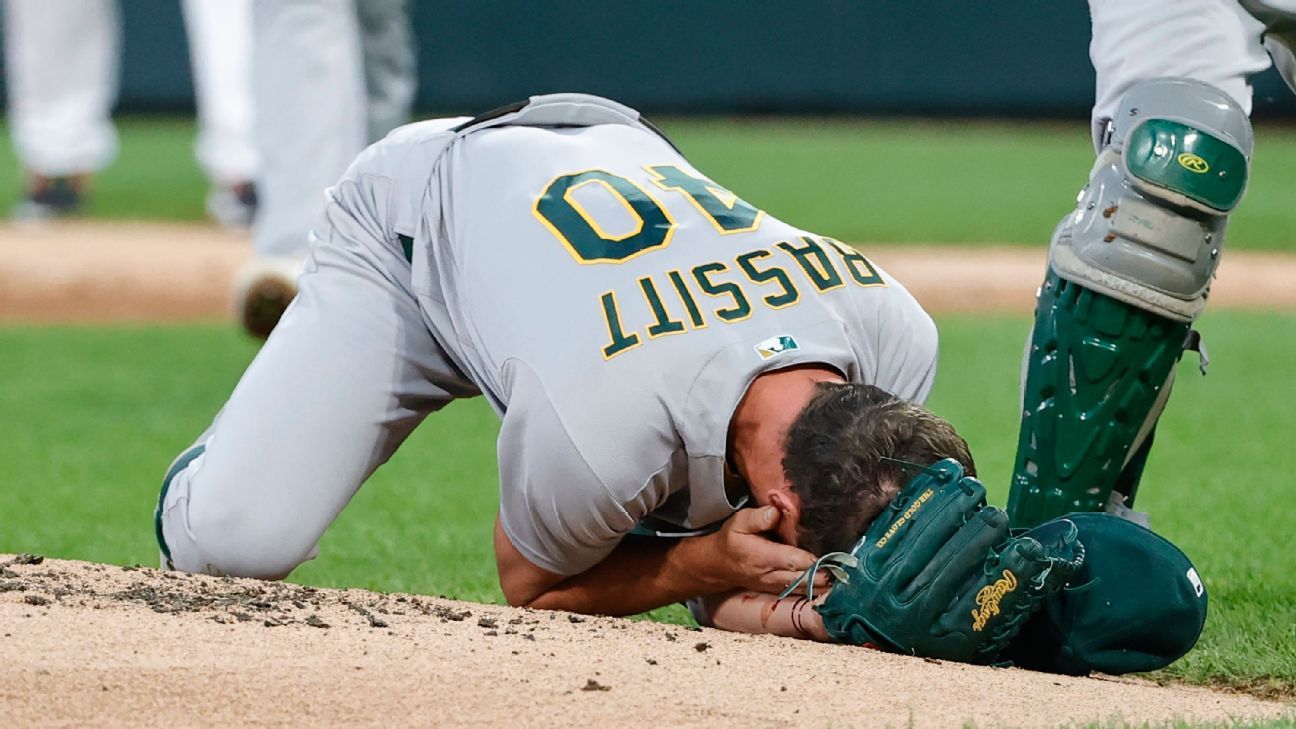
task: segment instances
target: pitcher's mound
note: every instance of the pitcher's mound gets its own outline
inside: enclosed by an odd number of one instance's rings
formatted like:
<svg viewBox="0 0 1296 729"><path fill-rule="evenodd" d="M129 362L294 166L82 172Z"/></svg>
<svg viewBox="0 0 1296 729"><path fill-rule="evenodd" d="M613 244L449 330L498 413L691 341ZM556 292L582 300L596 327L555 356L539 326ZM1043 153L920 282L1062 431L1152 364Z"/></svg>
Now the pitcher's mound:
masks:
<svg viewBox="0 0 1296 729"><path fill-rule="evenodd" d="M355 726L717 727L796 726L1050 726L1119 720L1137 724L1181 718L1199 722L1279 716L1287 709L1280 704L1202 689L1110 678L1077 679L1010 669L985 668L889 655L870 650L633 621L465 603L427 597L325 589L36 558L0 556L0 715L10 727Z"/></svg>
<svg viewBox="0 0 1296 729"><path fill-rule="evenodd" d="M185 322L199 320L233 320L232 284L237 271L253 256L247 236L228 233L208 225L143 222L72 221L40 226L19 226L0 222L0 323ZM1030 314L1045 270L1046 252L1042 241L1037 247L935 246L862 244L859 249L904 284L929 311L937 314L992 312ZM1234 309L1296 311L1296 254L1230 251L1224 258L1211 294L1211 310Z"/></svg>

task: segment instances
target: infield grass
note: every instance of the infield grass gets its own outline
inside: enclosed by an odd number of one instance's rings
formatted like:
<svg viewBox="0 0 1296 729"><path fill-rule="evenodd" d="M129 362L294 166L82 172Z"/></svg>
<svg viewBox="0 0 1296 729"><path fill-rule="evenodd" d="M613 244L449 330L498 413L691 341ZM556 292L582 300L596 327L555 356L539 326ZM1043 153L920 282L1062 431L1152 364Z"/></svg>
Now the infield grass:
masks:
<svg viewBox="0 0 1296 729"><path fill-rule="evenodd" d="M256 345L227 325L161 328L0 328L0 465L0 552L32 551L58 557L124 564L157 562L150 517L166 463L206 426L254 354ZM1159 434L1138 505L1152 513L1155 526L1196 560L1210 592L1210 617L1199 647L1165 673L1191 682L1222 684L1291 698L1296 695L1296 503L1294 494L1296 412L1292 409L1291 369L1296 357L1296 316L1209 312L1201 323L1215 361L1205 379L1186 361ZM501 603L491 550L491 526L498 495L493 441L499 425L483 401L459 402L430 418L360 492L323 540L321 557L294 572L292 580L323 586L352 586ZM1021 317L942 317L941 372L931 405L967 435L994 503L1003 504L1015 445L1018 354L1029 322ZM656 619L687 622L681 608L654 612Z"/></svg>
<svg viewBox="0 0 1296 729"><path fill-rule="evenodd" d="M1191 723L1179 720L1157 723L1151 722L1142 724L1122 723L1098 723L1077 726L1073 729L1296 729L1296 714L1267 720L1233 721L1214 723Z"/></svg>
<svg viewBox="0 0 1296 729"><path fill-rule="evenodd" d="M937 243L1001 243L1044 246L1056 222L1069 210L1093 160L1087 123L1015 123L903 120L761 118L752 120L714 119L664 119L662 126L698 168L756 205L793 224L852 242ZM116 162L97 178L87 214L95 218L201 220L206 184L192 155L193 126L187 119L144 117L123 120L120 125L121 151ZM1252 184L1229 228L1228 246L1241 249L1296 250L1296 173L1296 129L1268 125L1258 130ZM0 210L19 194L21 182L10 146L0 144Z"/></svg>

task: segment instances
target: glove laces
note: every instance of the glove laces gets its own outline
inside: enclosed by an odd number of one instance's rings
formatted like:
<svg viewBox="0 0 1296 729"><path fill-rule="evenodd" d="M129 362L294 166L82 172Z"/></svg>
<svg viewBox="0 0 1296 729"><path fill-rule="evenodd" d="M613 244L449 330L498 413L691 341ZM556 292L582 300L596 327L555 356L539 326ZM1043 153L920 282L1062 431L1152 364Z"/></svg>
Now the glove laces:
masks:
<svg viewBox="0 0 1296 729"><path fill-rule="evenodd" d="M836 581L849 585L849 573L845 570L857 568L859 564L858 558L851 554L844 552L830 552L820 557L799 577L779 594L779 599L785 598L804 582L806 586L806 597L809 601L814 599L814 579L817 573L821 569L828 571Z"/></svg>

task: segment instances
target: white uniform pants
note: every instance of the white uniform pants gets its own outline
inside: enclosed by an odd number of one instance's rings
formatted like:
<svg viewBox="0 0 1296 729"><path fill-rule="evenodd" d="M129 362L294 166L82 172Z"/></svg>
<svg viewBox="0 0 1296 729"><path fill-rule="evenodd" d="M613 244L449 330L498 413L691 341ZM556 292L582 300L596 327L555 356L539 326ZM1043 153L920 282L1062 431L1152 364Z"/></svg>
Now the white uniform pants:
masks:
<svg viewBox="0 0 1296 729"><path fill-rule="evenodd" d="M254 88L257 110L256 136L263 155L263 169L258 181L259 210L253 237L257 253L270 256L299 256L306 252L308 233L324 206L324 189L333 184L362 149L407 119L414 92L414 64L404 0L255 0L253 7L253 50Z"/></svg>
<svg viewBox="0 0 1296 729"><path fill-rule="evenodd" d="M158 539L177 570L278 580L316 553L318 540L363 483L391 455L426 415L458 397L476 396L480 391L460 374L430 332L411 286L411 267L397 246L382 243L338 204L330 204L316 235L298 294L208 430L168 470L156 517Z"/></svg>
<svg viewBox="0 0 1296 729"><path fill-rule="evenodd" d="M5 0L5 65L9 82L9 119L13 126L13 142L23 167L37 175L55 176L95 173L109 164L117 152L117 137L110 114L117 97L122 28L115 0ZM251 132L251 83L249 61L251 38L251 0L184 0L184 15L189 37L198 110L197 158L208 178L219 184L245 183L257 173L257 152Z"/></svg>
<svg viewBox="0 0 1296 729"><path fill-rule="evenodd" d="M1263 24L1244 11L1236 0L1089 0L1093 30L1090 54L1096 73L1096 96L1092 117L1096 129L1113 116L1124 93L1137 81L1161 77L1186 77L1212 84L1234 97L1249 115L1252 107L1252 89L1248 77L1267 69L1272 63L1265 46L1270 46L1289 84L1293 83L1287 50L1268 41L1262 44Z"/></svg>
<svg viewBox="0 0 1296 729"><path fill-rule="evenodd" d="M4 40L13 142L20 161L29 172L51 177L97 172L109 164L117 152L117 138L110 116L117 95L121 32L118 4L112 0L6 0ZM221 185L252 180L257 168L257 155L252 135L252 108L249 70L250 36L250 0L185 0L183 5L191 50L199 116L197 157L209 179Z"/></svg>
<svg viewBox="0 0 1296 729"><path fill-rule="evenodd" d="M190 51L198 115L198 134L195 146L196 157L209 180L218 185L234 185L254 180L259 168L259 155L253 134L254 112L251 69L252 39L251 0L184 0L182 5Z"/></svg>
<svg viewBox="0 0 1296 729"><path fill-rule="evenodd" d="M26 169L37 174L53 177L98 171L110 163L117 152L117 138L109 116L116 99L120 37L117 3L100 0L6 0L5 41L9 120L15 152Z"/></svg>

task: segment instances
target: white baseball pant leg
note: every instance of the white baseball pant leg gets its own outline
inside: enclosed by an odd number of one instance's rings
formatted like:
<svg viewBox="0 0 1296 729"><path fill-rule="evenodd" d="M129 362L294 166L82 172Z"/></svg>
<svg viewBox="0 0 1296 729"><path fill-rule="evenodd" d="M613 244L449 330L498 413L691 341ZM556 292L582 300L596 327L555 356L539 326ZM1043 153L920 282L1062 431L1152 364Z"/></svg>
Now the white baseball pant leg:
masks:
<svg viewBox="0 0 1296 729"><path fill-rule="evenodd" d="M259 157L254 137L251 63L252 45L252 15L251 0L184 0L182 5L189 46L198 118L198 129L195 151L199 164L210 181L222 187L253 181L258 170Z"/></svg>
<svg viewBox="0 0 1296 729"><path fill-rule="evenodd" d="M306 252L308 232L324 207L324 190L335 182L367 142L366 89L356 13L352 0L253 0L253 81L257 146L261 153L261 170L257 184L259 208L253 236L256 253L267 256L300 256Z"/></svg>
<svg viewBox="0 0 1296 729"><path fill-rule="evenodd" d="M1116 112L1120 100L1131 85L1139 81L1162 77L1185 77L1212 84L1230 95L1250 114L1252 98L1249 76L1267 69L1271 61L1261 42L1263 25L1244 11L1235 0L1089 0L1092 25L1090 56L1096 72L1096 98L1091 117L1096 131Z"/></svg>
<svg viewBox="0 0 1296 729"><path fill-rule="evenodd" d="M409 25L408 0L365 0L356 4L366 81L368 133L370 142L380 139L393 129L409 121L415 95L417 78L415 49Z"/></svg>
<svg viewBox="0 0 1296 729"><path fill-rule="evenodd" d="M1291 90L1296 91L1296 54L1292 53L1296 46L1296 29L1293 29L1292 20L1296 18L1296 0L1238 0L1242 5L1259 20L1267 25L1264 40L1264 46L1273 60L1274 66Z"/></svg>
<svg viewBox="0 0 1296 729"><path fill-rule="evenodd" d="M27 171L51 178L97 172L108 165L117 153L117 136L109 116L117 95L121 27L116 0L6 0L4 39L12 141L19 159Z"/></svg>
<svg viewBox="0 0 1296 729"><path fill-rule="evenodd" d="M327 210L323 236L312 234L312 254L298 284L301 291L244 375L213 424L168 470L155 517L160 546L174 568L185 571L273 579L283 578L300 563L315 556L320 537L367 478L384 463L426 415L456 398L480 394L457 370L430 333L410 285L410 266L398 250L375 241L334 203Z"/></svg>

